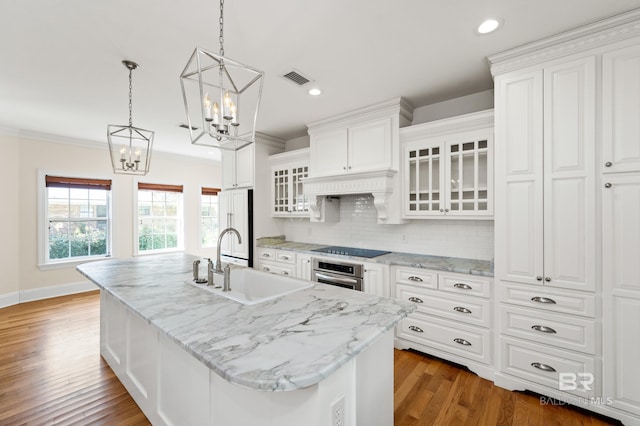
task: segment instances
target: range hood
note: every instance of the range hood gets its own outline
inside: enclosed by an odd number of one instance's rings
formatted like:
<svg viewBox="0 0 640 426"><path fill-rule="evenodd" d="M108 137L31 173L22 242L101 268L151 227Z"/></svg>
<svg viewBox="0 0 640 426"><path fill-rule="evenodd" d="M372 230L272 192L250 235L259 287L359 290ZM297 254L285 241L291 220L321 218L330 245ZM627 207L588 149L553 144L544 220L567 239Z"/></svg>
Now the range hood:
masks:
<svg viewBox="0 0 640 426"><path fill-rule="evenodd" d="M374 204L378 213L378 223L389 223L389 208L391 202L397 202L393 194L399 194L399 189L395 187L399 179L396 178L397 170L389 170L355 173L351 173L335 176L312 177L304 179L304 191L309 200L311 220L323 221L323 204L326 198L345 195L372 194L374 198Z"/></svg>

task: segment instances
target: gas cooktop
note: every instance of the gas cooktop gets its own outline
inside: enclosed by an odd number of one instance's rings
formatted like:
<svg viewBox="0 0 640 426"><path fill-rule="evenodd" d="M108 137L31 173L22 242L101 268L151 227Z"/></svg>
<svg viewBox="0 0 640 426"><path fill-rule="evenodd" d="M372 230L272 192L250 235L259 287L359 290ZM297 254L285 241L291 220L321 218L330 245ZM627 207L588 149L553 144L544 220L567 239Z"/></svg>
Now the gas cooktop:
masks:
<svg viewBox="0 0 640 426"><path fill-rule="evenodd" d="M322 253L343 255L361 257L368 258L372 258L386 254L391 253L388 251L376 250L357 248L338 246L329 246L311 250L313 251Z"/></svg>

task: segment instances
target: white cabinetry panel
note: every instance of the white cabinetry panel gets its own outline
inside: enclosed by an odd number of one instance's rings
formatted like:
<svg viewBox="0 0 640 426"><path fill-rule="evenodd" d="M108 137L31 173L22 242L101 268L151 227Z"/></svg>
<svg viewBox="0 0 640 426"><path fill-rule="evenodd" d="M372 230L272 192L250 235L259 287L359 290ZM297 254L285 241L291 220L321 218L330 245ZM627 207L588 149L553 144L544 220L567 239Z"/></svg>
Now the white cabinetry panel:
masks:
<svg viewBox="0 0 640 426"><path fill-rule="evenodd" d="M325 131L312 134L311 138L312 142L310 145L310 172L314 177L323 176L339 175L346 172L348 158L347 143L347 129L339 129L335 130Z"/></svg>
<svg viewBox="0 0 640 426"><path fill-rule="evenodd" d="M103 311L108 312L108 315L101 315L101 325L104 329L104 345L108 354L118 367L124 368L126 352L126 310L125 306L114 298L106 295L102 293L101 301L106 307Z"/></svg>
<svg viewBox="0 0 640 426"><path fill-rule="evenodd" d="M126 373L138 392L136 396L148 400L153 401L156 396L156 374L157 362L156 358L157 338L157 333L152 329L150 325L134 314L128 311L127 318L127 360Z"/></svg>
<svg viewBox="0 0 640 426"><path fill-rule="evenodd" d="M387 119L378 120L351 126L348 130L348 170L351 172L360 172L390 168L392 164L392 136L391 131L392 121L390 117ZM335 157L332 161L336 162Z"/></svg>

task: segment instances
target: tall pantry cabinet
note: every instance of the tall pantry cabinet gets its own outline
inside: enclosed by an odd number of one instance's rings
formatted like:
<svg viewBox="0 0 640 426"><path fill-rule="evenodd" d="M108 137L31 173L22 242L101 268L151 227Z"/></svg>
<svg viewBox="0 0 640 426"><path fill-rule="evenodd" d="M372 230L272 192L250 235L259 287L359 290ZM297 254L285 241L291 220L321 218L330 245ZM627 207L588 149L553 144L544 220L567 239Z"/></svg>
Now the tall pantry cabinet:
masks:
<svg viewBox="0 0 640 426"><path fill-rule="evenodd" d="M511 389L529 389L621 420L627 424L640 424L640 337L640 140L640 9L622 15L489 57L495 84L495 265L497 338L495 384Z"/></svg>

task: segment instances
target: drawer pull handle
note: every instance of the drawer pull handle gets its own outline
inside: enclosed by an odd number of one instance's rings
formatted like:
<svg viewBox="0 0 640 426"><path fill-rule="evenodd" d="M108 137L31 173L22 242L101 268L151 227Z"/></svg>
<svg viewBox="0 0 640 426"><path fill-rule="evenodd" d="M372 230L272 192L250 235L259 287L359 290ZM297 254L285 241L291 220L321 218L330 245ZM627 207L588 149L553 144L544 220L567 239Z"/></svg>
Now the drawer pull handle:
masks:
<svg viewBox="0 0 640 426"><path fill-rule="evenodd" d="M425 332L420 328L416 326L408 326L409 330L421 333Z"/></svg>
<svg viewBox="0 0 640 426"><path fill-rule="evenodd" d="M263 267L263 271L269 272L271 270L267 267Z"/></svg>
<svg viewBox="0 0 640 426"><path fill-rule="evenodd" d="M419 298L415 297L410 297L408 300L412 302L419 303L423 303L423 300Z"/></svg>
<svg viewBox="0 0 640 426"><path fill-rule="evenodd" d="M540 297L536 296L536 297L531 298L531 301L546 304L556 304L555 300L548 298L544 297Z"/></svg>
<svg viewBox="0 0 640 426"><path fill-rule="evenodd" d="M534 330L545 333L554 334L558 333L553 328L545 326L539 325L533 325L531 328Z"/></svg>
<svg viewBox="0 0 640 426"><path fill-rule="evenodd" d="M470 314L472 313L472 311L466 308L462 307L454 307L453 310L461 313Z"/></svg>
<svg viewBox="0 0 640 426"><path fill-rule="evenodd" d="M415 276L411 276L407 278L409 279L407 280L412 281L419 282L423 282L423 280L419 277Z"/></svg>
<svg viewBox="0 0 640 426"><path fill-rule="evenodd" d="M531 366L537 369L547 372L556 372L556 370L552 367L548 365L542 363L534 362L535 363L531 363Z"/></svg>
<svg viewBox="0 0 640 426"><path fill-rule="evenodd" d="M269 253L263 253L262 255L263 257L267 257L267 258L271 257Z"/></svg>
<svg viewBox="0 0 640 426"><path fill-rule="evenodd" d="M282 271L282 274L284 275L288 275L290 274L286 271Z"/></svg>
<svg viewBox="0 0 640 426"><path fill-rule="evenodd" d="M455 342L461 345L467 346L471 346L472 344L468 341L464 339L460 338L456 338L452 340Z"/></svg>
<svg viewBox="0 0 640 426"><path fill-rule="evenodd" d="M281 256L281 259L284 260L290 260L289 256Z"/></svg>
<svg viewBox="0 0 640 426"><path fill-rule="evenodd" d="M462 283L457 283L453 285L455 286L454 287L459 289L470 290L472 289L472 287L466 284Z"/></svg>

